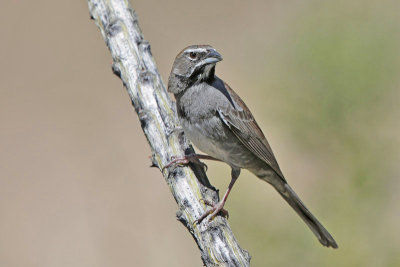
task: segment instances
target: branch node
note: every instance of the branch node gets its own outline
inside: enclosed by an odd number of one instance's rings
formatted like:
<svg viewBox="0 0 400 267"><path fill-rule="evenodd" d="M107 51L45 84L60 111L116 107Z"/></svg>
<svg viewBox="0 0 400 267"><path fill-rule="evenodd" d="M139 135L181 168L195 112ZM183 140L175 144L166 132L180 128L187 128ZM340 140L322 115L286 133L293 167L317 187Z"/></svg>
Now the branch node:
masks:
<svg viewBox="0 0 400 267"><path fill-rule="evenodd" d="M152 55L151 50L151 46L149 42L145 40L143 40L140 44L140 46L143 52L147 52L151 55Z"/></svg>
<svg viewBox="0 0 400 267"><path fill-rule="evenodd" d="M138 69L139 77L140 82L144 84L149 83L152 81L153 81L154 73L153 73L149 70L141 67L139 71Z"/></svg>
<svg viewBox="0 0 400 267"><path fill-rule="evenodd" d="M150 167L155 167L160 169L159 163L157 162L155 154L151 154L153 155L151 157L150 155L151 163Z"/></svg>
<svg viewBox="0 0 400 267"><path fill-rule="evenodd" d="M141 124L142 129L145 129L147 126L148 119L148 115L146 111L145 110L140 108L140 110L139 108L137 112L138 114L139 120Z"/></svg>
<svg viewBox="0 0 400 267"><path fill-rule="evenodd" d="M122 31L121 21L117 19L113 19L107 26L106 29L106 33L110 38L115 36Z"/></svg>
<svg viewBox="0 0 400 267"><path fill-rule="evenodd" d="M112 72L117 76L120 78L121 78L121 71L118 63L114 62L113 61L111 68L112 66Z"/></svg>

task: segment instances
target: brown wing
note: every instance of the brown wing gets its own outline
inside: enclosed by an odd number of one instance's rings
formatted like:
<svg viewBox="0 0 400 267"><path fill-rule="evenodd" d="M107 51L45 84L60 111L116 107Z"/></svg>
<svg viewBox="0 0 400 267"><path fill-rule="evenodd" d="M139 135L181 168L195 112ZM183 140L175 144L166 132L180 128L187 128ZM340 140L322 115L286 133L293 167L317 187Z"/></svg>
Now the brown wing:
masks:
<svg viewBox="0 0 400 267"><path fill-rule="evenodd" d="M219 114L224 122L232 131L243 144L243 145L271 167L281 178L285 180L269 144L250 111L238 95L224 82L225 87L229 93L232 99L239 108L240 109L236 109L232 106L226 109L219 109Z"/></svg>

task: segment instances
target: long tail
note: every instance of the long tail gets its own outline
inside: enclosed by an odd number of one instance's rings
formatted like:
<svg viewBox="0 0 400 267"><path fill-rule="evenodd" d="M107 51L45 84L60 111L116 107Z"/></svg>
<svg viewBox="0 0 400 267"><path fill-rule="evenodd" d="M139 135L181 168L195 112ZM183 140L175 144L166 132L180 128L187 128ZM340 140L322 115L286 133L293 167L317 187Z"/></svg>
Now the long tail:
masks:
<svg viewBox="0 0 400 267"><path fill-rule="evenodd" d="M288 203L304 221L315 235L323 246L335 248L339 248L338 247L337 243L331 235L313 215L307 208L294 191L288 184L283 182L279 187L274 186L279 193Z"/></svg>

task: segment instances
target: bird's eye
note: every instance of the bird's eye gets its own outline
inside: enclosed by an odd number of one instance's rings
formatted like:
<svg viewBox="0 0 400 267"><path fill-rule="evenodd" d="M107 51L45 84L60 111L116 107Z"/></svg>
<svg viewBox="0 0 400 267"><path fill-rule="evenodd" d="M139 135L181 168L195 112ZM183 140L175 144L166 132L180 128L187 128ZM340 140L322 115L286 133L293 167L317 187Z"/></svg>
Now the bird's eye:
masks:
<svg viewBox="0 0 400 267"><path fill-rule="evenodd" d="M189 56L191 59L196 59L197 58L197 54L195 52L191 52L190 51Z"/></svg>

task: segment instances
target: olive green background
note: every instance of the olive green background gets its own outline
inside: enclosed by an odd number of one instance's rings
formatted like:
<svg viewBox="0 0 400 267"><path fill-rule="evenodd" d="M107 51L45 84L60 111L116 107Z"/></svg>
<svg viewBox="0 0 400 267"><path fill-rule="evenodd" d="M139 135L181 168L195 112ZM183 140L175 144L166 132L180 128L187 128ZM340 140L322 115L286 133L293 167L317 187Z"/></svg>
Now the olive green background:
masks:
<svg viewBox="0 0 400 267"><path fill-rule="evenodd" d="M337 240L339 250L323 248L305 225L271 187L244 170L227 203L231 225L241 245L252 254L252 266L400 266L399 154L400 44L400 2L396 0L316 1L176 1L132 0L145 37L149 42L165 82L175 55L188 44L212 44L225 58L217 66L217 74L231 85L249 106L268 138L287 180ZM159 170L149 167L151 154L128 96L120 81L111 71L111 58L98 29L90 19L86 1L18 1L2 0L0 7L0 266L201 266L200 254L189 233L175 218L177 207ZM224 191L230 179L229 169L225 164L209 162L209 178L215 186Z"/></svg>

